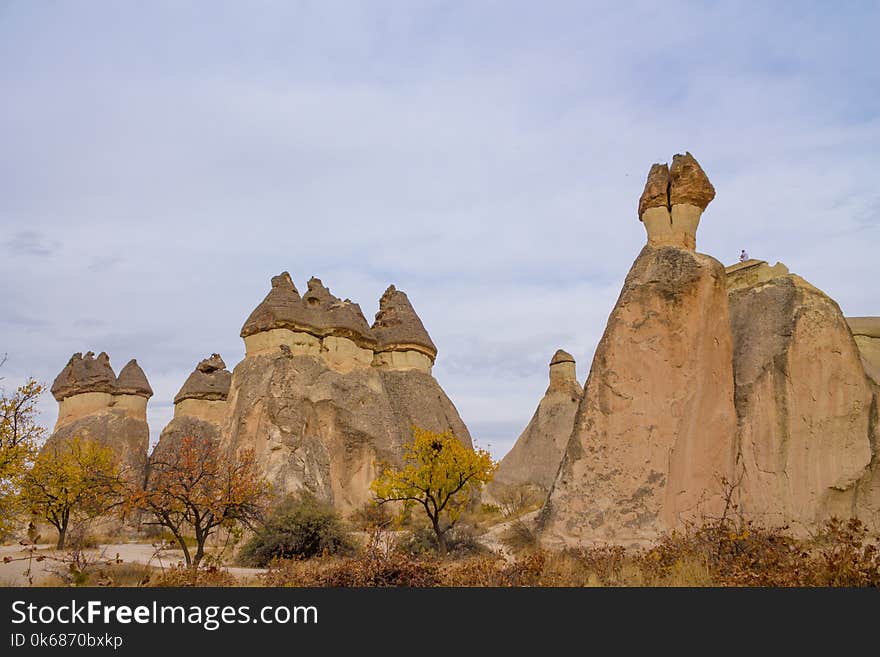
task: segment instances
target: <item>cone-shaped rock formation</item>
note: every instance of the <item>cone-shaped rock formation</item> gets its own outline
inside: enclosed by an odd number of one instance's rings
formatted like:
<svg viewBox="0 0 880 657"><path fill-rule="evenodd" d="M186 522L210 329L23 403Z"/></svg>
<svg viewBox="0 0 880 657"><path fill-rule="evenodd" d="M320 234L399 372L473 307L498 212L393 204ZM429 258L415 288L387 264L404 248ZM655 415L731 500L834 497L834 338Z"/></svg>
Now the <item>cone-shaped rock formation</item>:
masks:
<svg viewBox="0 0 880 657"><path fill-rule="evenodd" d="M531 420L512 448L501 461L493 481L489 487L489 493L497 499L503 499L518 487L526 487L533 490L536 498L541 499L545 497L555 477L573 429L575 415L583 394L583 387L577 382L574 357L560 349L554 354L549 367L549 385Z"/></svg>

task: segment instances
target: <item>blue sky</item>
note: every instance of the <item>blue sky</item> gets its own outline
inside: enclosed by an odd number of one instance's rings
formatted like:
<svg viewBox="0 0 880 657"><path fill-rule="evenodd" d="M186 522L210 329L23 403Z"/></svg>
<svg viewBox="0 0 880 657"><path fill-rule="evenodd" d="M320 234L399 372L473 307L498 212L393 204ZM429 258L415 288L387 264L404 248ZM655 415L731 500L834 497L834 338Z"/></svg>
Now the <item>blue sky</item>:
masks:
<svg viewBox="0 0 880 657"><path fill-rule="evenodd" d="M547 384L547 362L559 346L575 354L581 381L626 272L646 239L635 209L649 166L688 149L698 158L718 190L698 232L698 249L730 264L744 247L755 257L785 264L835 298L847 315L878 315L877 255L880 244L880 56L878 3L294 2L0 2L0 274L4 282L0 351L9 353L2 384L10 387L31 375L49 383L74 351L107 350L116 369L137 356L156 391L149 410L155 436L171 416L173 396L198 360L218 350L231 367L244 356L239 327L268 289L270 276L288 269L300 288L315 274L339 296L357 300L370 320L388 283L406 290L441 351L434 371L478 441L500 457L525 425ZM55 402L46 396L43 419L50 426L55 420Z"/></svg>

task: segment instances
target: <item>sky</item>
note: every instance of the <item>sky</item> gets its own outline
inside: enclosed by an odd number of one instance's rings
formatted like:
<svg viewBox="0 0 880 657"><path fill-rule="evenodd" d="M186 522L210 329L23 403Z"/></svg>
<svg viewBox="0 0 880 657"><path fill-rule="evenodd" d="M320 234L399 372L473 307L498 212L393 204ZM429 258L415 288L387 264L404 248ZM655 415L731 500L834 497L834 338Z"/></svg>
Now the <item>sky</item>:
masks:
<svg viewBox="0 0 880 657"><path fill-rule="evenodd" d="M218 351L231 368L244 357L240 326L268 291L270 277L287 269L302 292L309 277L318 275L335 295L357 301L371 322L383 290L391 283L406 291L440 351L433 371L479 444L500 458L524 429L547 385L549 360L558 347L574 354L581 383L628 269L646 240L636 206L651 164L690 150L717 188L697 234L698 250L731 265L744 247L753 258L780 261L834 298L846 315L880 315L877 256L880 238L880 4L873 2L389 2L85 2L0 0L0 354L7 353L0 384L8 391L31 376L49 385L74 352L107 351L117 372L131 358L138 358L155 392L147 411L154 440L171 417L173 396L199 360ZM43 424L54 425L58 405L47 393L40 406Z"/></svg>

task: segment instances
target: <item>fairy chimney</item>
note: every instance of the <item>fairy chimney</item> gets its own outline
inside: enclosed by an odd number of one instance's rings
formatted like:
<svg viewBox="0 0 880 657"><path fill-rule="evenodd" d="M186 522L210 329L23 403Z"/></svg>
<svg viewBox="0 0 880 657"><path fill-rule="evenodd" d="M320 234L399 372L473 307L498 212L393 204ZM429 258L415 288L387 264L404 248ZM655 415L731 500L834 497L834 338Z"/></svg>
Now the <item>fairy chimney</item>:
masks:
<svg viewBox="0 0 880 657"><path fill-rule="evenodd" d="M696 233L702 213L715 196L715 191L707 176L693 156L688 151L685 155L675 154L671 165L655 163L650 169L644 190L639 202L639 217L645 226L649 244L655 246L673 246L696 250Z"/></svg>
<svg viewBox="0 0 880 657"><path fill-rule="evenodd" d="M174 399L174 417L190 416L213 422L221 422L225 415L226 403L232 376L219 354L214 353L209 357L199 362L195 369L187 379Z"/></svg>
<svg viewBox="0 0 880 657"><path fill-rule="evenodd" d="M87 415L107 409L113 404L113 395L116 390L116 376L110 365L109 356L103 351L96 357L92 351L85 354L75 353L54 381L50 391L59 403L59 412L55 429Z"/></svg>
<svg viewBox="0 0 880 657"><path fill-rule="evenodd" d="M376 314L372 330L378 344L373 364L384 369L402 370L415 369L430 372L437 355L437 349L405 293L390 285L381 297L379 310Z"/></svg>
<svg viewBox="0 0 880 657"><path fill-rule="evenodd" d="M375 340L359 306L347 299L342 300L334 296L319 279L313 277L308 281L306 293L301 297L288 272L273 277L271 291L251 314L242 328L241 335L245 342L247 356L265 355L278 352L280 348L293 355L308 355L322 357L332 368L346 371L354 367L369 367L372 363Z"/></svg>

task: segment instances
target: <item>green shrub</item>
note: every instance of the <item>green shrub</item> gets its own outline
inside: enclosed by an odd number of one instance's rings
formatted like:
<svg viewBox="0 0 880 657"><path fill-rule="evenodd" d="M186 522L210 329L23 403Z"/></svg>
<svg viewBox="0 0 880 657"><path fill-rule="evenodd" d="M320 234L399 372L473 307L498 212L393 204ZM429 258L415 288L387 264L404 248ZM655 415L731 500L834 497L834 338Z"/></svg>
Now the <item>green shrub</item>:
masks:
<svg viewBox="0 0 880 657"><path fill-rule="evenodd" d="M265 567L273 558L292 559L306 559L317 556L352 552L352 546L347 530L338 514L328 505L319 501L310 492L286 497L271 514L264 525L243 547L240 554L240 561L246 565Z"/></svg>

